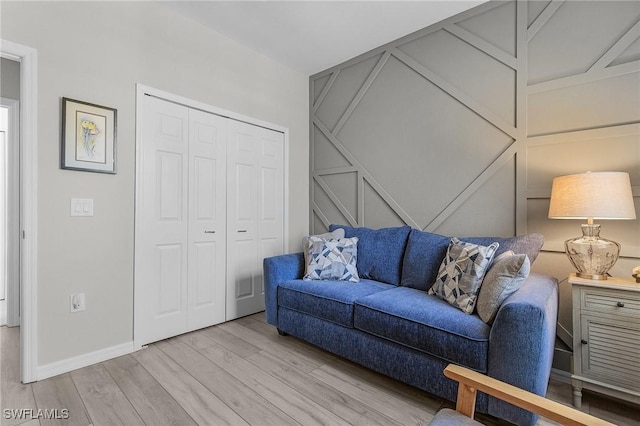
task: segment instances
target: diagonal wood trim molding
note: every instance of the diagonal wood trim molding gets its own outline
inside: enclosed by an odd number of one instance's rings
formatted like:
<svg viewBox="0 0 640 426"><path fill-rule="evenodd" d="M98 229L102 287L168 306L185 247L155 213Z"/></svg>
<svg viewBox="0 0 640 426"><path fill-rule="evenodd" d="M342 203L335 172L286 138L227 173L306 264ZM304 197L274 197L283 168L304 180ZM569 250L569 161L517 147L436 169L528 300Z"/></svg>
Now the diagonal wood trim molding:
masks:
<svg viewBox="0 0 640 426"><path fill-rule="evenodd" d="M330 199L333 203L335 207L337 207L341 214L351 223L357 223L357 221L342 202L331 189L327 184L320 176L315 176L314 180L320 187Z"/></svg>
<svg viewBox="0 0 640 426"><path fill-rule="evenodd" d="M517 63L517 59L501 49L487 42L474 34L455 24L450 24L443 29L473 47L479 50L514 70L518 70Z"/></svg>
<svg viewBox="0 0 640 426"><path fill-rule="evenodd" d="M332 73L330 78L321 92L317 100L312 107L313 113L316 113L318 108L322 103L324 99L331 89L338 76L340 73L340 69L338 69Z"/></svg>
<svg viewBox="0 0 640 426"><path fill-rule="evenodd" d="M512 143L503 153L459 194L429 223L422 229L426 231L433 232L454 212L463 205L465 201L469 198L490 179L493 174L509 161L513 159L517 152L516 144Z"/></svg>
<svg viewBox="0 0 640 426"><path fill-rule="evenodd" d="M552 0L543 11L529 27L527 30L527 41L531 41L540 30L547 22L557 11L561 7L565 0Z"/></svg>
<svg viewBox="0 0 640 426"><path fill-rule="evenodd" d="M376 180L348 150L343 145L326 127L321 121L314 117L313 123L330 141L335 147L353 166L357 168L360 176L365 179L378 194L396 213L405 223L414 227L419 228L419 226L416 221L407 214L404 210Z"/></svg>
<svg viewBox="0 0 640 426"><path fill-rule="evenodd" d="M640 37L640 20L635 25L628 30L603 56L598 59L587 72L590 72L604 69L630 46L634 42Z"/></svg>
<svg viewBox="0 0 640 426"><path fill-rule="evenodd" d="M352 101L334 128L332 132L333 135L337 135L349 118L365 94L388 60L391 54L388 51L384 53L360 88Z"/></svg>
<svg viewBox="0 0 640 426"><path fill-rule="evenodd" d="M518 137L518 130L512 125L454 86L397 48L392 48L391 53L395 57L429 81L434 84L488 122L506 134L514 139Z"/></svg>

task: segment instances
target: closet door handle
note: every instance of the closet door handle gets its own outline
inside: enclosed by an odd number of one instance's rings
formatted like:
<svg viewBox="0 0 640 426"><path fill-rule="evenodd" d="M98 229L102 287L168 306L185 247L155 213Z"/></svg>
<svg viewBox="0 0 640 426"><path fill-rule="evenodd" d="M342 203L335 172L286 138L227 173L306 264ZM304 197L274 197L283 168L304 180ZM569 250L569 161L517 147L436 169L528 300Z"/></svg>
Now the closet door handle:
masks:
<svg viewBox="0 0 640 426"><path fill-rule="evenodd" d="M245 233L248 231L246 230L239 230L236 232L241 233Z"/></svg>
<svg viewBox="0 0 640 426"><path fill-rule="evenodd" d="M625 306L626 305L622 302L617 302L617 307L621 307L621 308Z"/></svg>
<svg viewBox="0 0 640 426"><path fill-rule="evenodd" d="M205 230L204 233L207 234L213 234L217 232L214 230Z"/></svg>
<svg viewBox="0 0 640 426"><path fill-rule="evenodd" d="M581 344L588 344L588 341L584 339L581 339Z"/></svg>

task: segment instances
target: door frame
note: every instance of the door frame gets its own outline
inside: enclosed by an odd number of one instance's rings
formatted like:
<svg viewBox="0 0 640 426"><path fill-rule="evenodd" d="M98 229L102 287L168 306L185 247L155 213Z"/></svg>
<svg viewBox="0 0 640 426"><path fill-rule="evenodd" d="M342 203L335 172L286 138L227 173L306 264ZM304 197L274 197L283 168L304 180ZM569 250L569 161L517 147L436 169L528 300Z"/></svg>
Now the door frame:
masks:
<svg viewBox="0 0 640 426"><path fill-rule="evenodd" d="M38 362L37 355L38 332L37 327L37 203L37 173L38 167L37 144L37 53L35 49L5 40L0 38L0 56L20 63L20 192L20 228L21 232L20 249L20 288L21 354L21 382L26 383L38 380L37 373Z"/></svg>
<svg viewBox="0 0 640 426"><path fill-rule="evenodd" d="M142 116L142 98L147 95L155 97L187 107L265 128L283 133L284 137L284 239L283 243L284 253L288 252L289 228L289 128L250 117L167 92L138 83L136 83L136 139L135 204L134 239L134 320L133 343L136 350L143 346L138 337L137 327L140 322L135 319L137 314L136 303L138 288L136 284L137 275L135 271L139 260L139 255L137 242L141 239L140 231L142 218L138 206L141 201L140 196L142 189L142 150L140 144L140 120Z"/></svg>

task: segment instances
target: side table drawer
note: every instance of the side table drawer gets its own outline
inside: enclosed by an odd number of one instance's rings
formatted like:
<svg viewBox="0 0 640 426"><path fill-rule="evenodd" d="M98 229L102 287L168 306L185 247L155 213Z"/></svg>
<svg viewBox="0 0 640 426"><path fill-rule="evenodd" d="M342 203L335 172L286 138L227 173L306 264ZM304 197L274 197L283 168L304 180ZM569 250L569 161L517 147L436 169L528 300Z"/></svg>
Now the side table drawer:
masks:
<svg viewBox="0 0 640 426"><path fill-rule="evenodd" d="M581 288L581 294L582 310L596 311L606 313L635 317L640 318L640 296L627 292L606 290L595 288Z"/></svg>

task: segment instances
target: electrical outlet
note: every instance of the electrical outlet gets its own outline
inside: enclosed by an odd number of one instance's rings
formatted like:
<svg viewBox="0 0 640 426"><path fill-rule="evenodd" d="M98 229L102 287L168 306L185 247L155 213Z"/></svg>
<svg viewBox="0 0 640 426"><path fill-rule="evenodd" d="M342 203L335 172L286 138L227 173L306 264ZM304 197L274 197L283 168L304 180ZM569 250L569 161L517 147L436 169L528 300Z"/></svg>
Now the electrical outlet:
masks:
<svg viewBox="0 0 640 426"><path fill-rule="evenodd" d="M83 293L76 293L70 295L70 311L71 313L83 311L86 309L85 294Z"/></svg>

